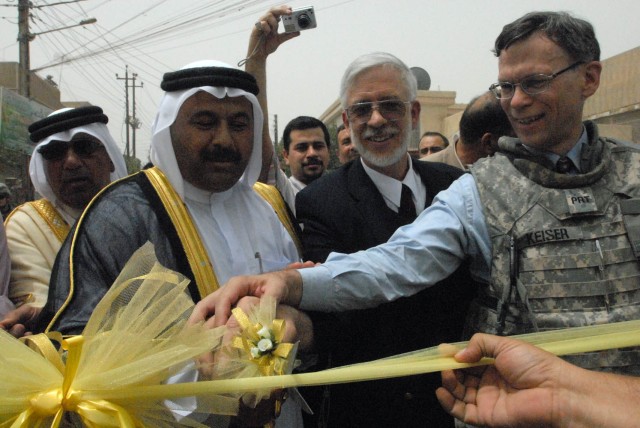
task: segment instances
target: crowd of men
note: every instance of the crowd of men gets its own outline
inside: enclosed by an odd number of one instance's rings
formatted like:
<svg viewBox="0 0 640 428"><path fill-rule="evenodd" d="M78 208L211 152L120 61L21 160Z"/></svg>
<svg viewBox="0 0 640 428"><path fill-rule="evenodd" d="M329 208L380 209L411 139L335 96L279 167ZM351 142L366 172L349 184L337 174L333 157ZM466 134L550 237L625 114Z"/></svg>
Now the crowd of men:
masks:
<svg viewBox="0 0 640 428"><path fill-rule="evenodd" d="M472 337L469 346L454 357L462 362L475 362L483 356L496 357L496 366L479 370L301 389L306 403L293 392L256 418L279 427L451 426L455 423L492 426L565 425L575 417L594 427L618 408L638 407L639 377L640 349L624 348L557 359L529 345L495 336L639 319L637 292L640 275L640 146L599 136L595 123L581 120L584 101L598 90L602 68L598 43L591 24L566 13L532 12L505 26L493 46L498 60L498 82L470 102L461 117L459 134L451 143L440 133L426 132L419 142L421 161L407 153L420 116L416 79L409 68L391 53L377 52L357 56L344 72L339 91L343 122L335 136L341 167L327 172L331 139L327 126L314 117L300 116L288 123L283 134L283 156L291 177L281 170L269 135L266 86L267 58L298 33L279 33L279 22L292 8L279 5L261 16L251 31L245 71L214 60L199 60L162 76L163 94L153 126L149 168L127 176L123 158L105 125L108 119L98 106L59 110L28 127L34 146L29 175L41 199L21 205L8 214L0 231L0 326L18 337L30 332L81 333L93 311L136 249L151 241L160 264L189 278L189 295L197 303L192 320L214 326L226 324L233 305L270 295L279 300L278 317L286 319L286 340L298 342L305 371L363 362ZM604 400L593 407L586 394L604 382L610 384L597 397L619 396L621 385L636 393ZM249 426L257 420L216 416L204 421L211 426ZM639 412L623 410L605 422L613 426L632 426ZM534 398L569 391L576 394L575 403ZM502 390L503 398L497 400L490 390Z"/></svg>

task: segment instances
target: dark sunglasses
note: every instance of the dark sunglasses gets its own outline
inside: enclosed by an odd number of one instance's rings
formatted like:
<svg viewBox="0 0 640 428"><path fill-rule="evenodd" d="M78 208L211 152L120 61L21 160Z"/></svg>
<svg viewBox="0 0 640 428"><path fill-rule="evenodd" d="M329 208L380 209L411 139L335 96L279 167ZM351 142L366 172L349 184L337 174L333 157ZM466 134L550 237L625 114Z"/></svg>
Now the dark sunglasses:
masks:
<svg viewBox="0 0 640 428"><path fill-rule="evenodd" d="M359 125L368 122L372 116L373 110L377 110L387 121L397 121L403 118L406 112L406 108L411 102L392 99L375 102L365 102L357 103L347 107L345 110L348 118L354 124Z"/></svg>
<svg viewBox="0 0 640 428"><path fill-rule="evenodd" d="M46 161L62 160L65 156L71 147L76 155L82 158L88 158L96 151L104 147L99 141L91 139L77 139L75 140L67 141L53 140L47 144L39 148L38 151Z"/></svg>

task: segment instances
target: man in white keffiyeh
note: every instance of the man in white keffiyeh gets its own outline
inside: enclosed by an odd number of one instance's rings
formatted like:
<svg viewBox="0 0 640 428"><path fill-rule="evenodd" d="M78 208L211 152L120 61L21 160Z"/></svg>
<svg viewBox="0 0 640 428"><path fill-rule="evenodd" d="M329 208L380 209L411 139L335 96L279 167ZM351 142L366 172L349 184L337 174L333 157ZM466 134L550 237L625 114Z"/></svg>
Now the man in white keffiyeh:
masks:
<svg viewBox="0 0 640 428"><path fill-rule="evenodd" d="M198 301L232 276L280 269L300 259L294 225L288 215L284 202L275 188L257 183L262 163L262 112L256 98L259 89L253 76L217 61L200 61L164 75L161 86L165 91L153 126L150 158L153 166L108 187L90 203L69 239L62 248L52 275L50 297L39 321L37 332L50 329L67 334L81 333L97 303L111 286L132 254L149 240L153 244L158 260L163 266L181 273L191 280L188 291L194 301ZM179 408L192 410L181 403Z"/></svg>
<svg viewBox="0 0 640 428"><path fill-rule="evenodd" d="M106 127L108 119L99 106L59 109L47 117L32 124L29 128L31 141L37 144L32 153L29 170L34 189L43 198L28 202L16 208L6 220L7 242L11 259L11 275L9 296L19 309L7 317L0 325L18 336L24 332L26 323L36 315L46 302L51 271L57 254L71 227L94 196L109 183L127 175L125 163L119 148Z"/></svg>

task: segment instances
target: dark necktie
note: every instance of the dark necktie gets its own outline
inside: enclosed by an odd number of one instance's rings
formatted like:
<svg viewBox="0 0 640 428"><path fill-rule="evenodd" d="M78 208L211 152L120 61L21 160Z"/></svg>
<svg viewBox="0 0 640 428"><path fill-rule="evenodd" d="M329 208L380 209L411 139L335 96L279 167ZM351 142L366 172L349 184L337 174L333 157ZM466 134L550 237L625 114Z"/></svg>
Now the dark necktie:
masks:
<svg viewBox="0 0 640 428"><path fill-rule="evenodd" d="M556 163L555 169L557 173L565 174L569 173L574 167L573 163L568 157L564 156L560 158L559 158L557 162Z"/></svg>
<svg viewBox="0 0 640 428"><path fill-rule="evenodd" d="M416 217L416 209L415 205L413 201L411 189L407 186L403 184L402 189L400 205L398 213L400 216L403 222L408 223L412 222Z"/></svg>

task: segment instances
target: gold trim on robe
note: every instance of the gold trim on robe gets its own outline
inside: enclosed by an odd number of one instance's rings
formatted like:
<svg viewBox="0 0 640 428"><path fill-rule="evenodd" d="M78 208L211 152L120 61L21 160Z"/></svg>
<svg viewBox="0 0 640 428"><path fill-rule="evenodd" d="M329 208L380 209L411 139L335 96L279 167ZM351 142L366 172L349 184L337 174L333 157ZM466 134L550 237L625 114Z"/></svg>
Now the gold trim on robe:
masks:
<svg viewBox="0 0 640 428"><path fill-rule="evenodd" d="M191 217L182 200L175 191L162 172L156 167L143 170L150 182L156 190L176 229L185 250L186 255L194 275L201 298L217 290L220 286L215 275L214 269ZM288 232L297 248L301 255L301 244L282 197L275 187L260 183L255 183L254 189L274 210L280 221Z"/></svg>
<svg viewBox="0 0 640 428"><path fill-rule="evenodd" d="M279 191L273 186L265 184L257 181L252 188L267 202L271 205L281 222L290 235L297 249L299 254L302 254L302 247L301 242L295 230L295 228L291 218L287 210L285 202Z"/></svg>
<svg viewBox="0 0 640 428"><path fill-rule="evenodd" d="M187 210L183 201L175 191L163 173L156 166L143 171L158 194L176 230L183 247L195 279L201 299L219 288L219 284L209 257L191 217Z"/></svg>
<svg viewBox="0 0 640 428"><path fill-rule="evenodd" d="M34 208L37 213L41 216L61 243L64 241L70 230L70 226L64 219L53 205L47 199L41 199L33 201L27 202L25 204ZM6 223L14 212L18 212L15 209L7 218L4 223Z"/></svg>
<svg viewBox="0 0 640 428"><path fill-rule="evenodd" d="M219 288L220 286L208 254L190 215L183 201L175 191L161 170L155 167L140 171L146 176L158 195L170 219L176 230L184 250L195 280L201 299ZM295 244L299 254L302 254L300 240L296 233L291 219L288 214L284 200L275 187L260 183L255 183L254 189L264 200L272 206L282 224L289 233ZM68 297L46 328L45 332L48 332L68 305L74 293L73 272L73 257L75 242L74 236L70 253L70 288ZM100 191L93 199L88 206L107 188L115 183L111 183ZM78 220L79 224L85 216L86 210Z"/></svg>

